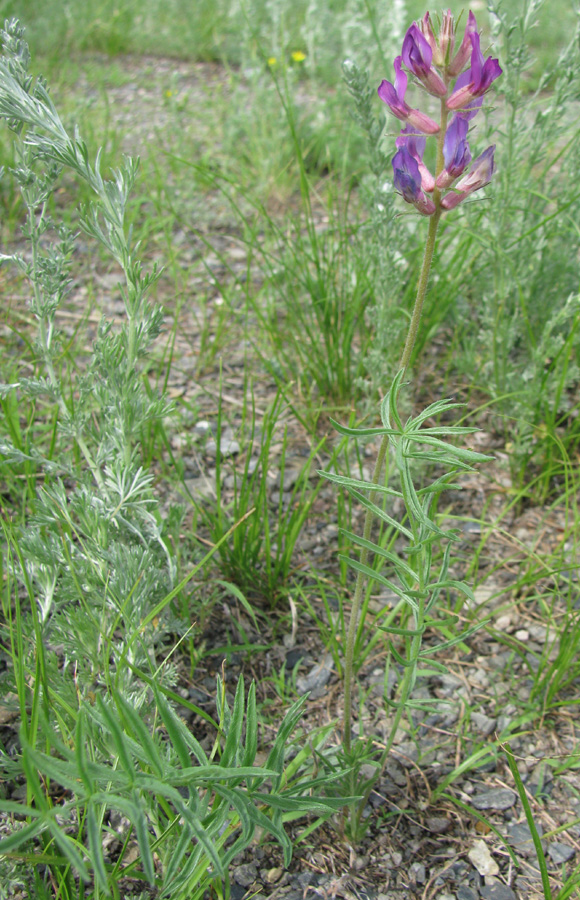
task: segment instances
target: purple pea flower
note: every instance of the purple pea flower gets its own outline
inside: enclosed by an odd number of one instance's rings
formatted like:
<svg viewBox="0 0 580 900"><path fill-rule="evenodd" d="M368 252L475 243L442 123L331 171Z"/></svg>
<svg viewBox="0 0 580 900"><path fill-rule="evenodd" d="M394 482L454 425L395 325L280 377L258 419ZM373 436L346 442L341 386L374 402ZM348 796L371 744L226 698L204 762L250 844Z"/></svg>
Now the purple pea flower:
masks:
<svg viewBox="0 0 580 900"><path fill-rule="evenodd" d="M488 184L491 180L495 169L494 157L495 145L491 145L475 160L468 174L457 183L454 192L451 192L444 197L441 202L441 207L447 210L453 209L466 198L465 197Z"/></svg>
<svg viewBox="0 0 580 900"><path fill-rule="evenodd" d="M467 107L472 109L474 100L482 96L489 88L492 82L503 73L497 59L488 58L484 60L480 47L480 37L477 32L470 35L472 47L471 60L471 68L457 79L454 91L446 102L448 109L455 110Z"/></svg>
<svg viewBox="0 0 580 900"><path fill-rule="evenodd" d="M402 57L398 56L394 61L395 77L395 85L383 79L378 89L378 95L389 107L392 114L397 118L408 123L419 132L427 134L434 134L440 131L440 126L425 114L416 109L411 109L405 101L405 95L408 81L407 76L402 70Z"/></svg>
<svg viewBox="0 0 580 900"><path fill-rule="evenodd" d="M421 186L424 192L432 192L435 186L435 179L423 161L423 156L426 144L426 138L418 134L411 126L407 125L402 131L400 136L395 141L397 149L405 148L415 160L417 162L421 179Z"/></svg>
<svg viewBox="0 0 580 900"><path fill-rule="evenodd" d="M402 58L406 66L422 83L429 92L443 98L447 93L447 87L444 81L432 66L433 52L429 42L419 29L415 23L408 30L403 41Z"/></svg>
<svg viewBox="0 0 580 900"><path fill-rule="evenodd" d="M394 184L396 189L400 191L404 199L415 206L420 213L427 216L433 215L436 208L434 202L423 193L418 163L410 153L405 145L397 151L392 161L394 173Z"/></svg>
<svg viewBox="0 0 580 900"><path fill-rule="evenodd" d="M437 188L444 189L450 186L455 179L461 175L471 160L471 154L469 145L466 139L469 126L467 118L456 115L446 131L443 149L445 167L440 173L436 181Z"/></svg>

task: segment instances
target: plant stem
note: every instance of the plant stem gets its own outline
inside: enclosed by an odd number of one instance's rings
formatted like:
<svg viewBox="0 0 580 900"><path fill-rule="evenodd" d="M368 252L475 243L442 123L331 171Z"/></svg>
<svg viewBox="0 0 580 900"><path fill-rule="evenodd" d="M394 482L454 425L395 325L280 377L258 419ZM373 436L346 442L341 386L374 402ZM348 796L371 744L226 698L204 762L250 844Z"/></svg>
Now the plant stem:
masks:
<svg viewBox="0 0 580 900"><path fill-rule="evenodd" d="M399 368L405 371L408 367L416 340L428 284L439 222L442 212L440 190L435 186L433 197L436 209L430 219L423 261L418 281L416 297L405 345ZM344 703L343 718L343 746L346 756L350 756L352 745L352 697L354 674L354 654L360 608L366 581L365 575L359 570L357 575L346 640L345 653ZM376 777L380 775L389 753L415 679L416 664L405 670L398 708L388 741L381 758ZM438 135L435 178L444 168L443 148L448 115L444 97L441 101L440 131ZM373 483L378 484L388 449L388 436L384 435L381 441L372 477ZM356 829L376 778L374 778L359 806L351 808L351 823ZM373 518L372 510L367 509L364 522L363 537L366 541L370 540ZM411 648L411 661L418 658L422 636L413 637ZM360 562L363 566L368 564L369 550L363 546L360 555ZM353 768L350 777L350 794L354 795L356 788L356 773ZM370 501L376 504L378 497L377 492L371 492Z"/></svg>

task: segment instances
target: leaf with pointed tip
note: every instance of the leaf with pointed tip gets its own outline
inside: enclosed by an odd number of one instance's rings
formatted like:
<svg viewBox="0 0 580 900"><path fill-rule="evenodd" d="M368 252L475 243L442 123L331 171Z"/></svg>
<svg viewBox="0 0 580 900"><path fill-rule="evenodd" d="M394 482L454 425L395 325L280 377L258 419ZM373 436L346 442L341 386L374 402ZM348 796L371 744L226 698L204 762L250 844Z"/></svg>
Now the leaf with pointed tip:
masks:
<svg viewBox="0 0 580 900"><path fill-rule="evenodd" d="M366 508L375 514L379 518L386 522L405 536L408 540L412 541L413 537L412 532L399 523L361 493L353 489L351 492L352 496Z"/></svg>
<svg viewBox="0 0 580 900"><path fill-rule="evenodd" d="M418 613L418 606L408 592L402 590L396 585L385 577L368 566L363 564L344 555L340 554L339 559L345 561L348 565L370 578L387 587L401 599L408 603L415 612Z"/></svg>
<svg viewBox="0 0 580 900"><path fill-rule="evenodd" d="M258 740L257 721L256 698L256 689L255 682L252 682L249 689L247 703L245 728L246 726L245 747L241 762L242 767L246 767L250 766L254 763L257 751Z"/></svg>
<svg viewBox="0 0 580 900"><path fill-rule="evenodd" d="M282 778L285 752L287 740L299 721L308 695L305 696L294 702L287 712L280 726L274 743L266 761L266 768L275 770L279 775L273 781L274 790L278 790Z"/></svg>
<svg viewBox="0 0 580 900"><path fill-rule="evenodd" d="M89 800L86 812L86 824L91 864L94 871L96 883L100 891L108 897L112 896L108 884L108 880L103 853L102 835L95 812L94 804Z"/></svg>
<svg viewBox="0 0 580 900"><path fill-rule="evenodd" d="M332 418L329 419L334 428L341 434L346 436L359 437L382 435L394 435L397 433L392 429L385 427L381 428L377 427L373 428L355 428L342 425Z"/></svg>
<svg viewBox="0 0 580 900"><path fill-rule="evenodd" d="M392 642L389 641L389 647L390 651L395 658L397 662L401 665L406 668L412 668L416 663L416 658L412 659L406 659L399 654Z"/></svg>
<svg viewBox="0 0 580 900"><path fill-rule="evenodd" d="M372 482L363 481L327 472L323 470L318 470L317 474L336 484L346 487L347 489L364 490L377 493L382 493L396 497L402 497L402 493L384 485L376 484Z"/></svg>
<svg viewBox="0 0 580 900"><path fill-rule="evenodd" d="M243 678L240 677L236 690L233 709L228 717L229 721L224 727L226 734L226 739L220 761L220 764L227 768L231 765L235 765L241 742L245 708L245 695Z"/></svg>
<svg viewBox="0 0 580 900"><path fill-rule="evenodd" d="M403 560L395 554L388 551L368 540L344 529L340 529L340 533L349 540L356 544L385 559L392 563L398 574L400 570L410 578L413 583L419 582L419 575Z"/></svg>
<svg viewBox="0 0 580 900"><path fill-rule="evenodd" d="M132 730L136 738L145 752L144 756L151 767L158 776L161 776L164 770L164 766L157 747L147 727L139 714L125 699L119 692L115 692L114 698L117 705L121 710Z"/></svg>

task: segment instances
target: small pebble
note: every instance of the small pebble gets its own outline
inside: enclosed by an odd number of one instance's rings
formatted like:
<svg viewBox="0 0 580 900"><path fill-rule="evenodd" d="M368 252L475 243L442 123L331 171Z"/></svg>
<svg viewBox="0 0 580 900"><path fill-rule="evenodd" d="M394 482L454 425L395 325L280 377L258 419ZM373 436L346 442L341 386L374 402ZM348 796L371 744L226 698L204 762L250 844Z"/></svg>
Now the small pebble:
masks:
<svg viewBox="0 0 580 900"><path fill-rule="evenodd" d="M426 820L426 825L430 832L437 834L443 834L448 830L451 824L449 819L442 817L428 817Z"/></svg>
<svg viewBox="0 0 580 900"><path fill-rule="evenodd" d="M299 694L303 695L309 692L319 691L325 686L329 679L333 670L334 663L332 653L327 653L321 661L315 665L307 675L298 677L296 681L296 689Z"/></svg>
<svg viewBox="0 0 580 900"><path fill-rule="evenodd" d="M497 718L491 718L482 713L475 712L471 714L470 720L477 732L485 736L489 735L496 727L497 723Z"/></svg>
<svg viewBox="0 0 580 900"><path fill-rule="evenodd" d="M410 877L414 880L416 884L424 884L426 880L426 867L421 863L416 862L411 865L409 871Z"/></svg>
<svg viewBox="0 0 580 900"><path fill-rule="evenodd" d="M410 741L405 741L397 746L396 750L397 760L403 767L408 768L412 767L413 763L418 761L418 750L416 744Z"/></svg>
<svg viewBox="0 0 580 900"><path fill-rule="evenodd" d="M559 865L568 861L575 856L575 852L574 848L566 844L559 842L553 842L548 848L548 853L552 861L557 865Z"/></svg>
<svg viewBox="0 0 580 900"><path fill-rule="evenodd" d="M237 441L224 438L220 439L220 454L225 457L235 455L240 452L240 445ZM211 457L215 457L217 453L217 442L213 439L208 441L206 448L207 455Z"/></svg>
<svg viewBox="0 0 580 900"><path fill-rule="evenodd" d="M499 883L484 886L480 888L481 897L485 900L518 900L513 890L509 887Z"/></svg>
<svg viewBox="0 0 580 900"><path fill-rule="evenodd" d="M508 809L514 805L516 801L516 794L509 789L503 788L494 788L475 795L471 798L471 802L474 807L479 810L485 810L489 809L500 810L504 810Z"/></svg>
<svg viewBox="0 0 580 900"><path fill-rule="evenodd" d="M456 892L456 896L457 900L478 900L479 896L477 892L472 888L466 885L461 885Z"/></svg>
<svg viewBox="0 0 580 900"><path fill-rule="evenodd" d="M272 884L276 883L281 877L283 873L282 867L275 867L268 870L265 877L268 884Z"/></svg>
<svg viewBox="0 0 580 900"><path fill-rule="evenodd" d="M475 841L468 853L468 858L481 876L495 875L499 874L499 867L497 863L492 857L489 849L486 843L482 840Z"/></svg>
<svg viewBox="0 0 580 900"><path fill-rule="evenodd" d="M253 884L257 877L257 866L253 863L245 863L234 868L233 873L234 881L238 884L244 887L248 887Z"/></svg>
<svg viewBox="0 0 580 900"><path fill-rule="evenodd" d="M517 852L526 857L536 855L536 850L532 838L531 831L526 823L508 825L508 840ZM536 827L541 838L543 832L543 827L537 822Z"/></svg>

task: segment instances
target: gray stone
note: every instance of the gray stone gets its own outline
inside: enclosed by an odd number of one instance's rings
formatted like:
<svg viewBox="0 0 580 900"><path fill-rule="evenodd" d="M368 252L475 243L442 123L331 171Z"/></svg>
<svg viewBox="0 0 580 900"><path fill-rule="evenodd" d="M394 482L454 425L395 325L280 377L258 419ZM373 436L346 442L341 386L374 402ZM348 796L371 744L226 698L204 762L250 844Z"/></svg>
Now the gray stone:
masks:
<svg viewBox="0 0 580 900"><path fill-rule="evenodd" d="M298 677L296 683L296 688L299 694L312 693L320 691L324 688L329 679L333 669L333 657L331 653L327 653L321 662L316 665L307 675Z"/></svg>
<svg viewBox="0 0 580 900"><path fill-rule="evenodd" d="M426 820L426 825L429 831L436 834L444 834L449 828L451 823L449 819L442 817L428 817Z"/></svg>
<svg viewBox="0 0 580 900"><path fill-rule="evenodd" d="M534 767L526 787L536 796L540 794L549 794L553 787L553 773L551 767L543 760Z"/></svg>
<svg viewBox="0 0 580 900"><path fill-rule="evenodd" d="M489 735L496 727L497 723L497 718L491 718L484 714L476 712L472 714L470 719L471 723L477 732L485 736Z"/></svg>
<svg viewBox="0 0 580 900"><path fill-rule="evenodd" d="M548 853L552 861L557 865L559 865L568 861L575 856L575 852L574 848L566 844L559 842L554 842L548 846Z"/></svg>
<svg viewBox="0 0 580 900"><path fill-rule="evenodd" d="M240 445L237 441L223 437L220 439L220 454L225 457L235 455L240 452ZM217 443L213 438L207 442L206 449L207 456L214 457L217 455Z"/></svg>
<svg viewBox="0 0 580 900"><path fill-rule="evenodd" d="M517 900L516 894L514 892L510 887L497 882L496 884L483 886L480 890L481 896L484 900Z"/></svg>
<svg viewBox="0 0 580 900"><path fill-rule="evenodd" d="M207 434L211 431L211 425L209 421L204 420L200 420L195 424L193 429L195 433L203 436Z"/></svg>
<svg viewBox="0 0 580 900"><path fill-rule="evenodd" d="M233 876L236 883L244 887L248 887L252 885L256 879L258 873L256 865L253 863L247 863L235 867L233 871Z"/></svg>
<svg viewBox="0 0 580 900"><path fill-rule="evenodd" d="M206 476L202 476L197 478L189 478L184 480L184 485L194 500L199 499L203 499L215 496L215 479L211 479Z"/></svg>
<svg viewBox="0 0 580 900"><path fill-rule="evenodd" d="M414 880L416 884L424 884L426 880L426 868L422 863L416 862L411 865L409 869L410 877Z"/></svg>
<svg viewBox="0 0 580 900"><path fill-rule="evenodd" d="M479 894L472 888L466 885L462 885L457 888L456 895L457 900L478 900Z"/></svg>
<svg viewBox="0 0 580 900"><path fill-rule="evenodd" d="M398 787L407 787L407 779L401 767L395 761L389 761L386 766L385 770L386 776L387 774Z"/></svg>
<svg viewBox="0 0 580 900"><path fill-rule="evenodd" d="M508 840L517 852L524 856L535 856L536 852L531 833L528 825L524 823L514 824L508 826ZM543 833L543 827L538 823L536 826L538 833L541 837Z"/></svg>
<svg viewBox="0 0 580 900"><path fill-rule="evenodd" d="M406 741L401 743L396 748L397 760L404 768L411 768L418 759L418 750L416 744L411 741Z"/></svg>
<svg viewBox="0 0 580 900"><path fill-rule="evenodd" d="M470 801L474 807L479 810L485 810L489 809L498 810L504 810L508 809L514 805L516 801L516 794L509 789L503 788L494 788L473 796Z"/></svg>

